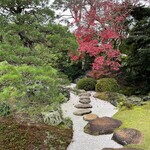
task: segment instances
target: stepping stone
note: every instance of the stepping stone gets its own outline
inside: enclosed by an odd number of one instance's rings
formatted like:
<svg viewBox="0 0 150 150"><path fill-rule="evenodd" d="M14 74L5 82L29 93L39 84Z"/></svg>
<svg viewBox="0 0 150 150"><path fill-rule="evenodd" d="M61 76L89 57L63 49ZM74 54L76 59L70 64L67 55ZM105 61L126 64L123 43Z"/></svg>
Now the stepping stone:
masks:
<svg viewBox="0 0 150 150"><path fill-rule="evenodd" d="M97 118L93 120L88 122L88 123L84 128L84 132L91 135L96 135L109 134L113 133L114 130L119 127L122 123L121 121L108 117L104 117L100 118Z"/></svg>
<svg viewBox="0 0 150 150"><path fill-rule="evenodd" d="M86 91L84 90L80 90L82 89L78 90L80 94L81 93L86 93Z"/></svg>
<svg viewBox="0 0 150 150"><path fill-rule="evenodd" d="M143 138L142 133L139 131L135 129L129 128L123 128L125 129L121 129L119 130L114 133L112 139L118 143L122 145L133 144L139 144Z"/></svg>
<svg viewBox="0 0 150 150"><path fill-rule="evenodd" d="M99 117L95 114L86 114L88 115L84 115L83 118L85 121L90 121L95 119Z"/></svg>
<svg viewBox="0 0 150 150"><path fill-rule="evenodd" d="M79 95L80 97L84 96L88 97L92 95L89 93L80 93Z"/></svg>
<svg viewBox="0 0 150 150"><path fill-rule="evenodd" d="M91 113L92 111L88 109L80 109L82 110L78 110L73 113L75 115L80 116Z"/></svg>
<svg viewBox="0 0 150 150"><path fill-rule="evenodd" d="M104 148L101 150L141 150L143 149L130 148Z"/></svg>
<svg viewBox="0 0 150 150"><path fill-rule="evenodd" d="M78 101L83 104L88 104L92 101L89 99L90 100L87 99L83 99Z"/></svg>
<svg viewBox="0 0 150 150"><path fill-rule="evenodd" d="M92 105L90 104L78 104L74 106L77 108L84 108L84 109L88 108L92 108Z"/></svg>
<svg viewBox="0 0 150 150"><path fill-rule="evenodd" d="M90 97L88 96L82 96L78 99L83 100L81 99L86 99L90 100Z"/></svg>

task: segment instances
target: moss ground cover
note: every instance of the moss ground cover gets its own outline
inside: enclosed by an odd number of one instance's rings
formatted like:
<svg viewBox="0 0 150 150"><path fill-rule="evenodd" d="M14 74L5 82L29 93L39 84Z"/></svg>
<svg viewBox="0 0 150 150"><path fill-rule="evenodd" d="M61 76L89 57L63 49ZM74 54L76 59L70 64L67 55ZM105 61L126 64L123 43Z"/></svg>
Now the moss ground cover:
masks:
<svg viewBox="0 0 150 150"><path fill-rule="evenodd" d="M117 119L121 120L123 123L121 127L119 128L133 128L137 129L142 132L144 137L142 142L140 144L136 145L128 145L128 147L141 148L145 150L150 150L150 133L149 135L150 127L150 102L147 102L147 104L143 106L137 106L130 110L121 110L114 115L114 118Z"/></svg>
<svg viewBox="0 0 150 150"><path fill-rule="evenodd" d="M37 124L30 124L32 125L25 124L21 124L17 123L13 117L7 117L3 118L0 118L0 150L35 150L33 149L40 150L50 150L48 149L55 150L66 150L67 147L71 141L72 137L72 130L70 129L66 129L58 127L50 126L51 125Z"/></svg>

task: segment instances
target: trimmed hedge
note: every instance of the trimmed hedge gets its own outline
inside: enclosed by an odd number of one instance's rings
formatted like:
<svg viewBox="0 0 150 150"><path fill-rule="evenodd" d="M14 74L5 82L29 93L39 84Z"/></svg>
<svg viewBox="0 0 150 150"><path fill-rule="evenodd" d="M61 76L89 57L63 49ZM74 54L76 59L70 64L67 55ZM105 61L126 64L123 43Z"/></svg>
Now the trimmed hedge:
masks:
<svg viewBox="0 0 150 150"><path fill-rule="evenodd" d="M120 87L117 82L114 78L101 78L103 79L99 79L97 82L96 87L96 91L99 92L106 92L104 91L113 92L118 92L120 89Z"/></svg>
<svg viewBox="0 0 150 150"><path fill-rule="evenodd" d="M79 89L83 89L87 91L90 90L95 90L96 80L92 78L84 78L80 79L77 83L77 88Z"/></svg>

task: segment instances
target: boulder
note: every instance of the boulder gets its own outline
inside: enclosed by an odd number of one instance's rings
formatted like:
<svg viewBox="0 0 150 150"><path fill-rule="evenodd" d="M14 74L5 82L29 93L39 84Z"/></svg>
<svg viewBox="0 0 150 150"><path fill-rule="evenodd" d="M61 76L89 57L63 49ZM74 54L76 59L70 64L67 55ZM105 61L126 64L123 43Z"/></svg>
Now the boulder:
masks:
<svg viewBox="0 0 150 150"><path fill-rule="evenodd" d="M141 132L135 129L129 128L123 128L125 129L121 129L115 132L113 135L112 139L118 143L122 145L133 144L139 144L141 142L142 138L143 137Z"/></svg>
<svg viewBox="0 0 150 150"><path fill-rule="evenodd" d="M150 96L145 96L144 98L143 96L143 101L150 101Z"/></svg>
<svg viewBox="0 0 150 150"><path fill-rule="evenodd" d="M79 116L80 116L91 113L92 111L88 109L81 109L76 111L72 114Z"/></svg>
<svg viewBox="0 0 150 150"><path fill-rule="evenodd" d="M83 99L78 101L81 103L84 104L88 104L92 101L87 99Z"/></svg>
<svg viewBox="0 0 150 150"><path fill-rule="evenodd" d="M84 132L88 134L95 135L109 134L113 133L114 129L118 128L122 123L121 121L108 117L104 117L100 118L97 118L93 120L88 122L88 123L84 128Z"/></svg>
<svg viewBox="0 0 150 150"><path fill-rule="evenodd" d="M86 114L88 115L84 115L83 118L85 121L90 121L95 119L99 117L95 114Z"/></svg>
<svg viewBox="0 0 150 150"><path fill-rule="evenodd" d="M134 105L143 105L144 104L142 98L138 97L138 96L133 95L129 97L128 96L127 103Z"/></svg>
<svg viewBox="0 0 150 150"><path fill-rule="evenodd" d="M80 109L81 108L85 109L88 108L92 108L92 105L90 104L79 104L75 105L75 107Z"/></svg>
<svg viewBox="0 0 150 150"><path fill-rule="evenodd" d="M104 148L101 150L141 150L143 149L130 148Z"/></svg>

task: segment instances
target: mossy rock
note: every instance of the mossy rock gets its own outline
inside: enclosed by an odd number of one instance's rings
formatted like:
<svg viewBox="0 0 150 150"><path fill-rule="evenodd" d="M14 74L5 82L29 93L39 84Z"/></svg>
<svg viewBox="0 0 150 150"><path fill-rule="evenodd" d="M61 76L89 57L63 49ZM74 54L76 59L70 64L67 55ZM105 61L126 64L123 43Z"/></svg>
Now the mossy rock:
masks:
<svg viewBox="0 0 150 150"><path fill-rule="evenodd" d="M109 93L107 92L97 92L94 96L94 97L99 99L108 101L109 99Z"/></svg>
<svg viewBox="0 0 150 150"><path fill-rule="evenodd" d="M103 79L99 79L97 82L96 87L96 91L99 92L107 92L105 91L112 92L118 92L120 89L120 87L116 80L113 78L101 78Z"/></svg>
<svg viewBox="0 0 150 150"><path fill-rule="evenodd" d="M80 79L77 83L77 88L80 89L84 89L86 91L91 90L95 90L96 80L92 78L84 78Z"/></svg>

